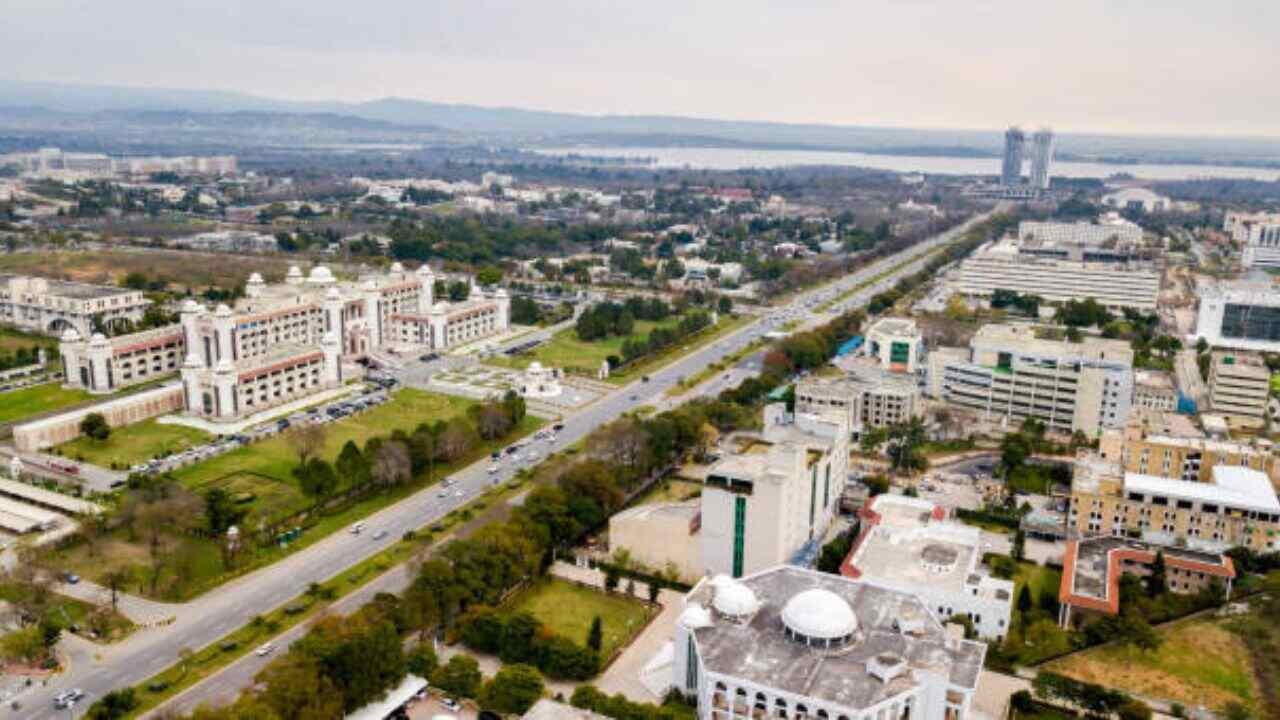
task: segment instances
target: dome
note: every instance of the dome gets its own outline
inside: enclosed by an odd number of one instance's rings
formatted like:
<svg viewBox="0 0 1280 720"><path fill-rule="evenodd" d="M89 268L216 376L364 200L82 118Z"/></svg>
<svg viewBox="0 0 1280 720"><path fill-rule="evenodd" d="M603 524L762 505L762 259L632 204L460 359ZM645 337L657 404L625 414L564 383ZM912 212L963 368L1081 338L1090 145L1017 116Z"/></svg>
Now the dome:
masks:
<svg viewBox="0 0 1280 720"><path fill-rule="evenodd" d="M527 371L533 373L541 372L544 369L540 361L535 360L527 367Z"/></svg>
<svg viewBox="0 0 1280 720"><path fill-rule="evenodd" d="M255 272L249 276L247 283L252 284L259 285L264 283L263 277L259 273Z"/></svg>
<svg viewBox="0 0 1280 720"><path fill-rule="evenodd" d="M219 304L215 310L215 315L222 317L230 316L232 312L231 308L225 304Z"/></svg>
<svg viewBox="0 0 1280 720"><path fill-rule="evenodd" d="M723 579L718 582L713 581L713 585L716 589L712 603L713 607L721 614L732 617L738 617L752 614L758 609L760 604L753 591L743 584L726 576L717 576L716 580Z"/></svg>
<svg viewBox="0 0 1280 720"><path fill-rule="evenodd" d="M79 333L73 328L67 328L63 333L61 337L61 342L77 342L80 338Z"/></svg>
<svg viewBox="0 0 1280 720"><path fill-rule="evenodd" d="M807 639L826 640L834 640L850 636L857 630L858 622L849 604L842 598L829 590L814 588L799 593L792 597L783 608L781 616L784 623L791 632Z"/></svg>
<svg viewBox="0 0 1280 720"><path fill-rule="evenodd" d="M427 277L433 276L433 272L428 264L424 263L417 268L416 273L417 275Z"/></svg>
<svg viewBox="0 0 1280 720"><path fill-rule="evenodd" d="M334 282L335 279L331 272L326 266L320 265L312 269L306 281L311 284L328 284Z"/></svg>
<svg viewBox="0 0 1280 720"><path fill-rule="evenodd" d="M403 265L399 262L394 262L390 268L390 273L403 273L404 271Z"/></svg>
<svg viewBox="0 0 1280 720"><path fill-rule="evenodd" d="M302 273L299 267L295 265L290 267L287 273L286 277L291 279L293 278L302 279Z"/></svg>
<svg viewBox="0 0 1280 720"><path fill-rule="evenodd" d="M94 332L91 337L91 342L96 343L106 343L106 338L104 334L100 332Z"/></svg>
<svg viewBox="0 0 1280 720"><path fill-rule="evenodd" d="M325 298L331 300L341 300L341 294L337 287L330 287L326 293Z"/></svg>
<svg viewBox="0 0 1280 720"><path fill-rule="evenodd" d="M713 621L710 612L699 603L691 603L682 613L679 618L679 624L686 629L692 630L713 626Z"/></svg>

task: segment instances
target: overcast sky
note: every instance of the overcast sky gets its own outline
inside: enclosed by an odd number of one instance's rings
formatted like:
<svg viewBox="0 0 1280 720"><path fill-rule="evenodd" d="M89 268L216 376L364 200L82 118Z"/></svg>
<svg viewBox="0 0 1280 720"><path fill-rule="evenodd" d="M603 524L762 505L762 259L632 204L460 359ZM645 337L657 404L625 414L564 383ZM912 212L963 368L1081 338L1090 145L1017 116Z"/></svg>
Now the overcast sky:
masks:
<svg viewBox="0 0 1280 720"><path fill-rule="evenodd" d="M387 96L589 113L666 114L735 119L931 127L996 128L1012 123L1049 124L1066 131L1280 135L1280 3L1275 0L974 0L798 0L710 2L695 0L156 0L5 0L0 15L0 68L11 79L241 91L280 98L364 100Z"/></svg>

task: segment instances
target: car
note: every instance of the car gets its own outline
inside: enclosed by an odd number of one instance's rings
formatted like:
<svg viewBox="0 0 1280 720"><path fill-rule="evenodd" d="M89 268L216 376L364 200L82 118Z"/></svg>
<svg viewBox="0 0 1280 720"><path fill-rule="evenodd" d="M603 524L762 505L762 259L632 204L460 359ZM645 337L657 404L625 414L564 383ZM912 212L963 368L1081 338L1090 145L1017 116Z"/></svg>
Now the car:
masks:
<svg viewBox="0 0 1280 720"><path fill-rule="evenodd" d="M381 540L387 537L388 533L385 529L381 529L372 534L372 539L375 541Z"/></svg>
<svg viewBox="0 0 1280 720"><path fill-rule="evenodd" d="M563 422L558 422L552 425L552 430L558 432L564 429L565 426Z"/></svg>
<svg viewBox="0 0 1280 720"><path fill-rule="evenodd" d="M648 375L644 375L641 379L643 383L647 383L650 381L650 377Z"/></svg>
<svg viewBox="0 0 1280 720"><path fill-rule="evenodd" d="M452 711L457 712L461 707L457 700L451 698L447 698L442 699L441 704L448 709Z"/></svg>
<svg viewBox="0 0 1280 720"><path fill-rule="evenodd" d="M351 526L350 530L351 534L359 535L364 529L365 527L365 522L357 522Z"/></svg>
<svg viewBox="0 0 1280 720"><path fill-rule="evenodd" d="M492 460L497 461L501 459L502 455L502 451L493 451L490 456Z"/></svg>
<svg viewBox="0 0 1280 720"><path fill-rule="evenodd" d="M255 655L259 657L265 657L269 655L274 651L275 647L273 643L267 642L260 646L255 651Z"/></svg>
<svg viewBox="0 0 1280 720"><path fill-rule="evenodd" d="M455 496L460 498L464 496L464 492L461 490L459 490L455 492Z"/></svg>
<svg viewBox="0 0 1280 720"><path fill-rule="evenodd" d="M81 578L76 574L68 572L63 572L62 577L63 581L67 584L73 585L78 583Z"/></svg>
<svg viewBox="0 0 1280 720"><path fill-rule="evenodd" d="M499 472L501 468L498 464L491 464L487 469L488 474L495 474Z"/></svg>
<svg viewBox="0 0 1280 720"><path fill-rule="evenodd" d="M638 396L636 394L632 394L630 397L631 402L632 401L636 401L638 400Z"/></svg>
<svg viewBox="0 0 1280 720"><path fill-rule="evenodd" d="M454 483L453 479L447 477L442 480L442 485L445 487L449 487Z"/></svg>
<svg viewBox="0 0 1280 720"><path fill-rule="evenodd" d="M437 497L442 498L444 498L448 496L448 491L446 490L442 490L437 493Z"/></svg>

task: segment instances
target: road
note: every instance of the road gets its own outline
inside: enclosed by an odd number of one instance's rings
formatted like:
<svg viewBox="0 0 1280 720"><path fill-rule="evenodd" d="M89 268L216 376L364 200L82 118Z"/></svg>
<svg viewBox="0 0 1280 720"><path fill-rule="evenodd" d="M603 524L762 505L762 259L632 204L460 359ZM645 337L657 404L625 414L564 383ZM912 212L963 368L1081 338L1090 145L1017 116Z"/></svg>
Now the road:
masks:
<svg viewBox="0 0 1280 720"><path fill-rule="evenodd" d="M476 497L489 485L514 475L513 461L505 461L499 475L489 475L487 459L451 475L452 486L443 498L439 486L431 486L366 519L364 534L337 533L270 566L237 579L179 607L174 623L166 627L142 630L115 645L103 647L93 663L72 666L45 687L31 689L20 698L24 706L20 714L24 718L64 718L68 713L52 708L52 697L63 690L80 687L88 696L73 711L74 717L84 714L91 703L113 689L140 683L176 661L183 648L198 649L210 644L261 613L281 605L302 593L313 582L322 582L396 542L405 532L427 526ZM869 265L833 283L798 295L789 303L652 373L648 382L634 381L566 419L553 444L544 441L533 444L541 455L570 446L595 429L640 406L658 401L680 380L744 348L772 328L795 322L806 328L824 322L828 314L813 314L811 308L840 296L901 262L914 260L888 277L841 300L835 313L864 304L875 293L922 267L930 253L988 215L981 215L941 235ZM245 686L257 668L253 660L243 660L202 683L165 708L192 707L202 701L226 699ZM406 575L399 567L375 580L337 605L352 609L378 591L394 592L404 587ZM298 634L296 630L274 641L281 653ZM370 539L377 530L388 531L380 542Z"/></svg>

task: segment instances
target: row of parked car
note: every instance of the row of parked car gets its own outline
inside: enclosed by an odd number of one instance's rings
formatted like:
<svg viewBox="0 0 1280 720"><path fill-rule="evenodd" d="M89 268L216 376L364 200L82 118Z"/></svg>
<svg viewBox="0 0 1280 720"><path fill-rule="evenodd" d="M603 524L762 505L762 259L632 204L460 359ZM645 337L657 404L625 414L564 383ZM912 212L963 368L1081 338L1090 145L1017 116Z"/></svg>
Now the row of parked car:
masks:
<svg viewBox="0 0 1280 720"><path fill-rule="evenodd" d="M295 425L324 424L358 413L386 402L389 397L388 390L395 385L395 380L388 381L369 382L360 394L346 397L323 406L319 406L244 430L240 433L220 436L214 440L162 458L158 458L132 466L130 472L157 474L183 467L277 435Z"/></svg>

